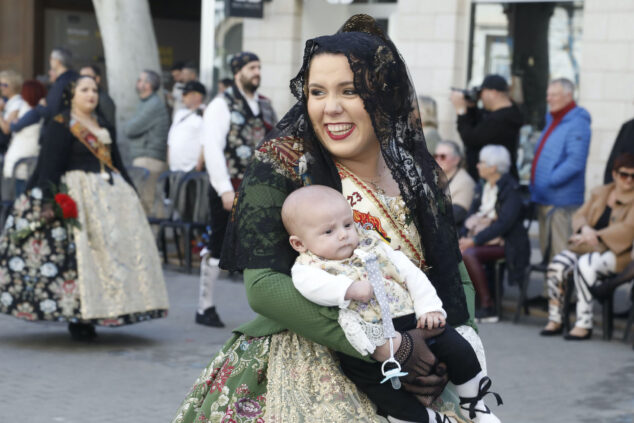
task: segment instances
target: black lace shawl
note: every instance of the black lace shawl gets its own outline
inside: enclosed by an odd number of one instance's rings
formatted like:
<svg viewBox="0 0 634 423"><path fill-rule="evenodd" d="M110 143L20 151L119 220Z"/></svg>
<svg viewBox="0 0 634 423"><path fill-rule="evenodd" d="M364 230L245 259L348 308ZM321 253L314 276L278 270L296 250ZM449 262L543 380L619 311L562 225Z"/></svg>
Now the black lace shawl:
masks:
<svg viewBox="0 0 634 423"><path fill-rule="evenodd" d="M326 185L341 191L341 181L331 156L318 140L311 126L306 107L306 81L311 60L316 54L327 53L342 54L347 57L354 76L355 89L362 99L366 110L369 114L386 163L399 186L402 197L407 205L420 235L426 263L429 267L426 272L436 289L453 324L465 322L469 317L458 264L462 259L458 246L446 178L426 148L418 108L415 91L404 62L394 45L375 24L373 19L364 15L354 15L337 34L315 38L306 42L302 67L290 84L291 91L298 101L280 121L267 139L296 139L301 141L308 160L307 164L310 183ZM270 232L280 230L280 225L271 223L279 209L262 208L255 214L253 200L254 187L266 178L266 173L275 171L255 159L247 170L227 233L221 263L222 267L231 270L240 270L246 268L271 268L289 274L295 255L288 245L287 236L282 227L283 238L278 241L271 238ZM259 246L267 245L270 251L257 250L253 231L265 232L266 242L256 241ZM296 189L299 185L279 180L280 191ZM261 224L246 223L246 219L257 219Z"/></svg>

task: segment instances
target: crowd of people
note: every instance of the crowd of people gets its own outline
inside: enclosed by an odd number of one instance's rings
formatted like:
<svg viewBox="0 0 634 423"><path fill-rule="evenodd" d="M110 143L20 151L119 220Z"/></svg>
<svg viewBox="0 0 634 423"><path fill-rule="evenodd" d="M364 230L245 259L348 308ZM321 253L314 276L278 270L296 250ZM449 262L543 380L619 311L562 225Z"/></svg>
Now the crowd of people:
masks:
<svg viewBox="0 0 634 423"><path fill-rule="evenodd" d="M548 86L546 101L549 111L534 150L528 183L520 185L516 166L519 132L523 122L520 110L510 97L508 83L499 75L487 75L480 86L468 92L456 91L451 93L450 100L458 116L457 129L461 143L445 140L434 143L435 158L449 179L449 187L452 197L455 223L461 237L459 243L465 264L476 289L478 304L476 316L484 320L496 320L498 314L491 294L496 276L494 264L503 258L510 283L528 283L526 269L530 262L531 249L527 231L531 218L537 220L540 251L550 264L541 296L531 300L548 304L549 322L541 333L544 337L563 333L562 315L565 280L572 277L577 295L577 323L564 339L573 340L590 338L592 326L592 303L595 298L601 301L612 295L614 288L628 280L624 275L617 276L633 258L634 228L621 206L628 205L630 159L634 151L634 144L631 139L632 120L624 124L615 143L606 166L604 186L595 188L588 200L584 201L586 188L585 175L591 135L590 113L574 101L575 86L570 80L563 78L553 79ZM422 122L435 122L438 118L425 116L432 108L421 106ZM616 263L601 261L591 254L609 257L615 254L619 259ZM609 235L618 231L618 244ZM422 98L421 104L429 103L430 99ZM597 197L595 190L605 194ZM609 191L610 203L605 201Z"/></svg>
<svg viewBox="0 0 634 423"><path fill-rule="evenodd" d="M259 92L261 63L256 53L240 52L230 62L233 78L222 79L211 102L192 62L172 67L173 88L165 91L158 72L142 70L135 85L140 102L132 115L118 118L129 144L131 165L147 169L148 182L135 188L115 140L116 105L103 88L100 67L90 64L73 71L71 52L59 47L50 53L49 87L11 71L0 72L0 144L4 153L3 175L17 193L0 239L0 312L24 319L66 322L74 340L95 339L95 325L119 326L167 316L168 301L157 248L147 217L156 214L156 183L162 172L207 172L210 217L208 241L201 253L200 290L194 322L213 327L224 327L214 301L214 285L221 269L242 272L250 305L260 316L239 328L201 374L176 413L175 423L239 416L242 421L360 421L467 422L500 422L483 400L493 392L476 323L498 315L491 289L491 265L504 258L510 283L523 283L531 249L525 219L529 200L535 207L542 253L551 259L544 287L549 299L549 315L541 336L563 334L562 301L565 289L577 289L577 322L565 339L586 340L592 335L592 302L628 280L623 274L633 273L634 211L634 143L630 142L631 121L623 126L607 166L605 182L585 201L585 169L591 134L589 113L574 102L574 85L567 79L553 79L548 88L549 114L535 150L528 187L518 182L517 155L522 112L509 96L509 86L501 75L487 75L472 97L456 90L449 97L456 111L459 142L443 138L437 126L436 103L431 97L418 97L399 51L369 15L355 15L334 35L307 40L301 68L289 86L297 101L279 122L271 101ZM14 165L22 158L39 157L33 173ZM563 283L572 274L574 284Z"/></svg>

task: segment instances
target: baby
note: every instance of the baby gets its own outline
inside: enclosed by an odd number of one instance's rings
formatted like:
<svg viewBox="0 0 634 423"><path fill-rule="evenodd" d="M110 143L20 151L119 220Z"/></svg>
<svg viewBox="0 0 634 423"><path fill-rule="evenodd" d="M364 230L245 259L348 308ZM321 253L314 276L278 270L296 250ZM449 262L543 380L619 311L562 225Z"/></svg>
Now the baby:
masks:
<svg viewBox="0 0 634 423"><path fill-rule="evenodd" d="M350 344L362 355L381 353L380 357L390 355L389 344L384 334L382 303L397 331L395 338L396 343L410 335L400 333L416 328L436 329L440 334L427 339L427 345L440 361L446 363L449 378L456 386L462 407L474 422L499 422L482 400L490 385L490 380L482 369L470 344L452 328L446 324L446 314L433 286L424 273L401 252L394 250L373 232L361 231L361 238L353 219L352 209L340 193L329 187L314 185L298 189L288 196L282 207L282 217L292 248L300 253L292 269L293 282L298 291L309 300L320 305L339 307L339 322ZM388 383L382 383L381 363L370 364L339 354L343 372L378 405L380 412L394 416L402 413L403 402L398 400L405 393L396 390ZM379 273L367 266L369 261L375 261L378 265ZM433 412L428 410L430 421L435 421ZM377 273L380 283L371 284ZM366 366L362 369L355 368L357 362Z"/></svg>

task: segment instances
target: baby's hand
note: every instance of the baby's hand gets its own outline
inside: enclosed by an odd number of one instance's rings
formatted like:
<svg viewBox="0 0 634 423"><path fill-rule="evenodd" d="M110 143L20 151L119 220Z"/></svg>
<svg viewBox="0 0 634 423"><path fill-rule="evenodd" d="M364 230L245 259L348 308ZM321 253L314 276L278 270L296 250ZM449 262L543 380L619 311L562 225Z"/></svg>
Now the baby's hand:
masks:
<svg viewBox="0 0 634 423"><path fill-rule="evenodd" d="M345 300L356 300L365 303L369 302L373 295L373 290L372 286L369 281L365 280L361 280L352 283L346 291Z"/></svg>
<svg viewBox="0 0 634 423"><path fill-rule="evenodd" d="M425 328L430 329L444 327L446 322L444 315L440 312L430 312L422 315L419 319L417 324L417 328Z"/></svg>

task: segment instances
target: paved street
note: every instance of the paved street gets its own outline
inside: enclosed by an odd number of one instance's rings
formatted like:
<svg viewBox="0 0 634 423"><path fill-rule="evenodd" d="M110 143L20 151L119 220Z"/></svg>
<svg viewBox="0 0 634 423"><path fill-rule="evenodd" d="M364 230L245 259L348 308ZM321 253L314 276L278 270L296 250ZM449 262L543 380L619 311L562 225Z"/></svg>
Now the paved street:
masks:
<svg viewBox="0 0 634 423"><path fill-rule="evenodd" d="M197 276L166 271L171 305L170 315L167 319L115 329L98 329L99 337L95 343L83 344L71 341L64 325L28 323L0 315L0 422L78 423L117 422L152 423L169 422L184 395L200 371L228 337L231 330L208 329L193 323L198 284ZM575 344L559 339L547 339L536 336L543 319L533 318L516 325L508 322L481 325L481 333L487 352L490 374L494 380L494 390L502 394L505 404L495 411L504 422L571 422L634 423L634 350L618 341L604 342L599 339ZM226 278L220 281L217 295L220 313L228 327L234 327L253 316L246 303L242 284Z"/></svg>

